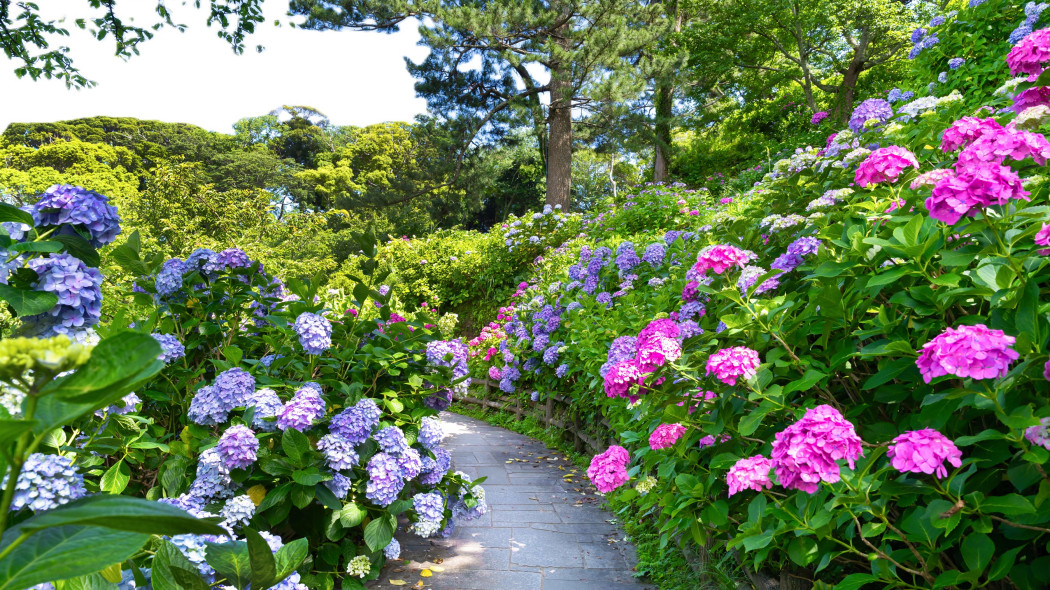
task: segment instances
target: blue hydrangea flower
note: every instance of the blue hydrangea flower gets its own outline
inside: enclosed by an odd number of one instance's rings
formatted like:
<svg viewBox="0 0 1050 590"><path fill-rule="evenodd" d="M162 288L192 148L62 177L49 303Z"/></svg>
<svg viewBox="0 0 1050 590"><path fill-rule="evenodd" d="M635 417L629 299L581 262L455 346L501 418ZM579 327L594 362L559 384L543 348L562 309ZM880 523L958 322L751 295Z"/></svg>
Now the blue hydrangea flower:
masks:
<svg viewBox="0 0 1050 590"><path fill-rule="evenodd" d="M39 453L32 453L26 459L18 477L10 508L13 512L26 507L35 512L47 511L87 495L83 478L77 471L69 458L56 455L47 455ZM9 476L4 476L1 487L6 490Z"/></svg>
<svg viewBox="0 0 1050 590"><path fill-rule="evenodd" d="M452 510L454 518L462 518L466 520L473 520L487 513L488 509L484 489L479 485L475 485L469 487L469 492L476 501L475 507L469 507L466 503L466 491L461 489L458 499L452 505ZM465 481L469 482L472 480L467 475L461 472L457 472Z"/></svg>
<svg viewBox="0 0 1050 590"><path fill-rule="evenodd" d="M547 365L555 365L558 360L560 347L565 344L562 342L558 342L546 349L543 354L543 362Z"/></svg>
<svg viewBox="0 0 1050 590"><path fill-rule="evenodd" d="M222 251L206 261L203 265L203 269L210 274L215 274L233 268L247 268L253 263L244 251L237 248L231 248Z"/></svg>
<svg viewBox="0 0 1050 590"><path fill-rule="evenodd" d="M383 452L378 452L369 461L367 468L369 479L366 486L366 497L380 506L387 506L396 500L404 485L400 468L396 458Z"/></svg>
<svg viewBox="0 0 1050 590"><path fill-rule="evenodd" d="M427 417L422 418L417 440L424 448L432 450L438 446L443 440L445 436L445 432L440 420L434 417Z"/></svg>
<svg viewBox="0 0 1050 590"><path fill-rule="evenodd" d="M921 27L916 29L912 32L910 37L912 44L919 43L925 37L926 29Z"/></svg>
<svg viewBox="0 0 1050 590"><path fill-rule="evenodd" d="M64 184L51 186L32 207L32 213L37 226L46 226L71 225L86 230L89 236L89 242L97 248L112 242L120 232L120 218L117 213L117 209L109 204L108 198L96 192L79 187Z"/></svg>
<svg viewBox="0 0 1050 590"><path fill-rule="evenodd" d="M290 429L301 431L306 430L312 426L325 412L325 403L318 389L304 384L284 407L277 419L277 428L283 431Z"/></svg>
<svg viewBox="0 0 1050 590"><path fill-rule="evenodd" d="M352 406L344 410L332 418L330 425L331 432L339 435L355 445L363 443L371 436L372 431L378 424L382 412L372 399L364 398Z"/></svg>
<svg viewBox="0 0 1050 590"><path fill-rule="evenodd" d="M1033 28L1032 25L1026 22L1019 25L1016 29L1012 31L1007 40L1012 44L1016 44L1033 32Z"/></svg>
<svg viewBox="0 0 1050 590"><path fill-rule="evenodd" d="M247 372L239 368L231 368L217 375L214 382L216 393L220 400L231 409L245 406L253 394L255 387L255 379Z"/></svg>
<svg viewBox="0 0 1050 590"><path fill-rule="evenodd" d="M66 253L57 253L45 258L35 258L28 261L26 266L36 272L39 278L33 286L36 290L50 292L57 296L58 304L47 312L27 317L24 321L33 326L35 332L44 336L63 334L96 325L100 319L102 294L101 290L102 276L98 269L88 267L80 260Z"/></svg>
<svg viewBox="0 0 1050 590"><path fill-rule="evenodd" d="M180 290L183 284L183 275L187 270L186 263L177 258L173 258L164 262L155 279L155 288L158 294L163 297L169 296Z"/></svg>
<svg viewBox="0 0 1050 590"><path fill-rule="evenodd" d="M395 426L388 426L379 430L374 436L374 438L384 452L393 455L399 455L405 452L408 448L408 443L401 429Z"/></svg>
<svg viewBox="0 0 1050 590"><path fill-rule="evenodd" d="M255 513L256 507L250 496L246 495L239 495L228 500L221 509L220 515L223 519L222 526L230 530L236 527L247 525Z"/></svg>
<svg viewBox="0 0 1050 590"><path fill-rule="evenodd" d="M682 338L689 338L696 335L700 335L704 333L704 331L695 320L685 320L678 323L679 330Z"/></svg>
<svg viewBox="0 0 1050 590"><path fill-rule="evenodd" d="M893 88L889 93L887 97L887 101L891 103L897 102L901 99L902 95L902 91L898 88Z"/></svg>
<svg viewBox="0 0 1050 590"><path fill-rule="evenodd" d="M116 403L95 412L95 416L103 417L107 415L125 415L135 411L137 404L141 403L141 398L133 392L126 395Z"/></svg>
<svg viewBox="0 0 1050 590"><path fill-rule="evenodd" d="M273 432L276 428L276 423L272 420L267 420L267 418L275 418L282 412L284 405L274 390L267 388L263 388L254 392L246 403L247 406L254 406L255 410L252 422L252 427L259 430L267 432Z"/></svg>
<svg viewBox="0 0 1050 590"><path fill-rule="evenodd" d="M629 241L624 241L619 244L617 248L616 263L618 269L623 273L631 270L641 263L633 243Z"/></svg>
<svg viewBox="0 0 1050 590"><path fill-rule="evenodd" d="M737 282L738 289L743 293L752 287L759 277L767 273L767 270L758 266L749 265L743 269ZM775 289L779 287L779 283L778 278L774 277L765 280L753 293L757 295Z"/></svg>
<svg viewBox="0 0 1050 590"><path fill-rule="evenodd" d="M967 61L963 58L956 57L949 60L948 64L950 69L953 70L957 69L963 65Z"/></svg>
<svg viewBox="0 0 1050 590"><path fill-rule="evenodd" d="M695 317L702 317L706 312L704 304L697 300L684 303L679 310L679 319L684 320L690 320Z"/></svg>
<svg viewBox="0 0 1050 590"><path fill-rule="evenodd" d="M417 494L412 498L413 507L420 519L424 520L439 521L443 520L445 504L444 499L441 494L434 492Z"/></svg>
<svg viewBox="0 0 1050 590"><path fill-rule="evenodd" d="M649 264L654 268L658 267L663 264L666 253L666 249L663 243L652 243L646 247L641 259Z"/></svg>
<svg viewBox="0 0 1050 590"><path fill-rule="evenodd" d="M357 465L360 459L351 442L339 435L330 433L322 437L317 443L317 447L324 455L328 467L334 471L348 470Z"/></svg>
<svg viewBox="0 0 1050 590"><path fill-rule="evenodd" d="M390 542L383 550L384 555L387 559L391 560L395 560L399 558L401 551L401 547L399 542L396 538L392 538Z"/></svg>
<svg viewBox="0 0 1050 590"><path fill-rule="evenodd" d="M217 448L220 456L226 466L232 469L243 469L249 467L256 461L259 442L252 430L245 425L235 425L226 430L218 441Z"/></svg>
<svg viewBox="0 0 1050 590"><path fill-rule="evenodd" d="M191 400L186 416L194 423L205 426L217 425L226 421L231 408L222 401L218 395L215 387L210 385L199 388Z"/></svg>
<svg viewBox="0 0 1050 590"><path fill-rule="evenodd" d="M558 378L564 378L568 371L570 367L566 364L562 364L558 366L555 372Z"/></svg>
<svg viewBox="0 0 1050 590"><path fill-rule="evenodd" d="M317 355L324 353L332 344L331 338L332 326L328 320L319 315L308 312L304 312L298 316L293 326L293 330L299 337L300 344L307 353Z"/></svg>
<svg viewBox="0 0 1050 590"><path fill-rule="evenodd" d="M340 473L332 473L332 479L323 482L326 487L339 499L345 499L349 491L352 486L352 482L350 478Z"/></svg>
<svg viewBox="0 0 1050 590"><path fill-rule="evenodd" d="M722 321L719 321L719 322L716 327L716 333L720 333L725 330L727 329L727 325Z"/></svg>
<svg viewBox="0 0 1050 590"><path fill-rule="evenodd" d="M233 483L229 473L229 469L224 463L217 449L213 447L202 452L199 456L195 479L191 486L189 494L194 497L207 501L228 497L232 495L231 487Z"/></svg>
<svg viewBox="0 0 1050 590"><path fill-rule="evenodd" d="M169 334L155 333L151 335L161 346L162 352L158 359L167 364L185 356L185 348L176 336Z"/></svg>
<svg viewBox="0 0 1050 590"><path fill-rule="evenodd" d="M947 72L940 72L937 78L938 82L942 83L946 83L947 81Z"/></svg>
<svg viewBox="0 0 1050 590"><path fill-rule="evenodd" d="M530 400L533 402L538 402L539 400L539 392L537 391L532 391L530 395Z"/></svg>
<svg viewBox="0 0 1050 590"><path fill-rule="evenodd" d="M422 459L419 451L413 448L408 448L406 451L396 456L397 462L402 474L402 478L406 481L414 479L422 472L423 466Z"/></svg>
<svg viewBox="0 0 1050 590"><path fill-rule="evenodd" d="M569 312L574 311L583 307L582 303L575 301L571 301L566 308L566 311Z"/></svg>
<svg viewBox="0 0 1050 590"><path fill-rule="evenodd" d="M187 258L185 262L186 272L195 271L204 272L204 267L209 263L214 261L218 254L212 250L205 248L198 248L191 253Z"/></svg>
<svg viewBox="0 0 1050 590"><path fill-rule="evenodd" d="M939 15L932 18L929 24L930 27L935 27L944 24L945 20L944 16Z"/></svg>
<svg viewBox="0 0 1050 590"><path fill-rule="evenodd" d="M283 355L270 354L263 357L259 360L259 364L269 369L274 361L280 358L283 358Z"/></svg>

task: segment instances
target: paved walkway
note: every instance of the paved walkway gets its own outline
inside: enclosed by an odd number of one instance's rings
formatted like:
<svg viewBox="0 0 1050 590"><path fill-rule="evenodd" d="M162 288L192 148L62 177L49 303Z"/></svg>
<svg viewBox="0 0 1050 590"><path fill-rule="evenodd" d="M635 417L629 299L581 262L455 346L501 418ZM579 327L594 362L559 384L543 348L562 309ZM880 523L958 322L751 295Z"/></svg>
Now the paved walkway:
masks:
<svg viewBox="0 0 1050 590"><path fill-rule="evenodd" d="M641 583L633 577L633 548L625 541L622 531L611 522L615 515L601 509L601 501L584 474L566 459L536 440L466 417L446 412L441 415L449 435L443 444L452 453L454 468L474 477L488 476L483 484L490 512L477 520L459 523L450 539L422 539L410 534L397 534L402 546L401 560L388 564L379 580L370 584L370 588L426 588L432 590L638 590L655 587ZM422 577L426 569L433 575Z"/></svg>

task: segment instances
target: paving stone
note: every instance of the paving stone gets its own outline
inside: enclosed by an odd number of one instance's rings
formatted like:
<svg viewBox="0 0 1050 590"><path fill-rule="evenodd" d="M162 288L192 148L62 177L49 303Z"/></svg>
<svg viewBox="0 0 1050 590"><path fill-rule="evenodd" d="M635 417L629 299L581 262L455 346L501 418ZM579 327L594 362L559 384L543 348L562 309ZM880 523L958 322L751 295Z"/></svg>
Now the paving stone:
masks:
<svg viewBox="0 0 1050 590"><path fill-rule="evenodd" d="M407 587L389 584L391 579L405 581L410 588L420 581L428 590L639 590L650 587L633 577L634 552L614 523L614 516L600 508L601 502L578 469L569 482L564 477L576 469L573 464L538 441L455 414L442 413L448 435L444 446L451 451L455 468L474 478L484 476L488 513L473 521L458 523L450 539L421 539L407 533L398 535L402 545L402 559L388 563L379 579L366 585L369 589ZM424 578L419 575L424 568L432 568L433 576Z"/></svg>

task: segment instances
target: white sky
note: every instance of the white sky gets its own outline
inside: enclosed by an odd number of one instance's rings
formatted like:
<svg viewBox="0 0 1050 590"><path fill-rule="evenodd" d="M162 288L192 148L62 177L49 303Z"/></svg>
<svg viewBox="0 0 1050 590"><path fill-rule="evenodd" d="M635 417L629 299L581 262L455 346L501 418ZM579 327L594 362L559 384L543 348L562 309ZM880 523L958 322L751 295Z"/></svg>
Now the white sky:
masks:
<svg viewBox="0 0 1050 590"><path fill-rule="evenodd" d="M408 23L396 34L344 31L309 31L274 25L275 19L286 23L287 0L265 0L266 19L246 41L246 52L238 57L216 34L216 28L205 27L206 13L167 2L177 21L189 26L184 34L168 27L140 46L140 54L126 62L113 56L111 39L99 42L73 26L71 14L64 26L72 31L70 37L51 40L70 47L75 66L98 86L81 90L66 89L63 81L19 79L13 73L16 63L0 55L0 131L12 122L44 122L102 115L191 123L213 131L232 133L232 124L242 117L263 115L283 105L305 105L318 109L337 125L364 125L387 121L409 121L427 108L424 100L415 97L414 80L405 69L404 56L418 62L427 56L427 48L416 46L419 36L415 24ZM60 6L72 4L82 11L86 3L63 0L39 0L44 15L61 18ZM148 12L146 18L133 21L140 27L155 21ZM137 8L155 6L155 1L137 0ZM256 54L254 46L261 44L266 50ZM118 11L131 3L118 3Z"/></svg>

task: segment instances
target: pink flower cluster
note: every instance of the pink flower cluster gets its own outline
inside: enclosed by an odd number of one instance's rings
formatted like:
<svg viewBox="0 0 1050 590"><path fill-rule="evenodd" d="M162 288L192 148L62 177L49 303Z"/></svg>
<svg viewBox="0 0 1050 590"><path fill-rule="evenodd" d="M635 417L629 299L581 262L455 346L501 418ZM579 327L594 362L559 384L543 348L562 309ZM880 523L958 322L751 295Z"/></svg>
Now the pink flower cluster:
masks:
<svg viewBox="0 0 1050 590"><path fill-rule="evenodd" d="M941 148L944 153L952 152L969 145L981 136L988 132L1002 130L1002 126L992 118L964 117L955 122L943 132Z"/></svg>
<svg viewBox="0 0 1050 590"><path fill-rule="evenodd" d="M732 197L724 197L720 199L720 203L726 205L730 204L734 201Z"/></svg>
<svg viewBox="0 0 1050 590"><path fill-rule="evenodd" d="M761 362L758 352L749 348L739 346L719 350L709 357L706 366L706 374L710 375L714 373L717 379L729 385L735 385L738 378L748 379L757 375L757 369Z"/></svg>
<svg viewBox="0 0 1050 590"><path fill-rule="evenodd" d="M972 326L964 325L957 328L949 328L924 345L917 361L917 365L926 384L938 376L949 375L979 379L995 378L1005 376L1009 370L1009 364L1019 358L1019 354L1010 347L1015 341L1014 337L1005 335L1003 331L989 328L981 323Z"/></svg>
<svg viewBox="0 0 1050 590"><path fill-rule="evenodd" d="M772 465L771 460L761 455L757 455L739 460L730 468L725 478L729 487L728 495L731 496L737 493L748 489L760 492L763 488L768 489L772 488L772 482L769 476Z"/></svg>
<svg viewBox="0 0 1050 590"><path fill-rule="evenodd" d="M883 182L895 182L903 169L909 166L919 168L919 164L914 154L899 145L875 149L859 166L855 174L855 184L864 187Z"/></svg>
<svg viewBox="0 0 1050 590"><path fill-rule="evenodd" d="M1040 165L1045 165L1050 156L1050 144L1042 134L1010 128L999 128L989 129L972 141L960 154L958 167L969 165L976 162L984 162L1001 164L1007 159L1020 161L1030 157Z"/></svg>
<svg viewBox="0 0 1050 590"><path fill-rule="evenodd" d="M604 391L608 397L630 397L629 392L632 386L639 385L643 382L644 377L635 359L627 359L617 363L610 368L604 379Z"/></svg>
<svg viewBox="0 0 1050 590"><path fill-rule="evenodd" d="M935 169L920 174L911 182L910 187L913 191L923 187L930 187L934 186L940 181L954 175L954 170L950 169ZM894 205L897 205L895 200ZM892 210L892 209L886 211L888 212Z"/></svg>
<svg viewBox="0 0 1050 590"><path fill-rule="evenodd" d="M502 375L500 369L494 365L489 367L488 374L490 379L495 380L500 380Z"/></svg>
<svg viewBox="0 0 1050 590"><path fill-rule="evenodd" d="M856 434L854 426L830 405L822 405L808 410L803 418L776 435L772 447L772 463L780 485L789 489L797 489L811 494L816 492L820 482L835 483L841 479L840 469L836 461L845 459L852 470L857 458L863 456L862 441Z"/></svg>
<svg viewBox="0 0 1050 590"><path fill-rule="evenodd" d="M1010 168L996 163L980 162L971 164L952 175L947 175L936 184L930 197L926 199L925 206L930 212L930 216L948 224L956 224L963 216L973 216L980 210L992 204L1005 204L1012 199L1028 199L1029 192L1024 189L1018 175Z"/></svg>
<svg viewBox="0 0 1050 590"><path fill-rule="evenodd" d="M1024 433L1025 437L1031 444L1044 447L1050 451L1050 417L1045 417L1041 419L1039 424L1027 428Z"/></svg>
<svg viewBox="0 0 1050 590"><path fill-rule="evenodd" d="M1025 90L1014 96L1014 103L1011 109L1016 113L1020 113L1031 107L1043 105L1050 105L1050 87L1042 86L1037 86Z"/></svg>
<svg viewBox="0 0 1050 590"><path fill-rule="evenodd" d="M902 472L933 474L938 478L947 477L947 468L943 465L945 461L956 467L960 467L962 454L953 442L936 430L926 428L921 430L908 431L894 438L888 449L887 454L892 466Z"/></svg>
<svg viewBox="0 0 1050 590"><path fill-rule="evenodd" d="M608 493L623 485L629 479L626 472L626 466L630 458L626 449L617 445L612 445L603 453L593 457L587 471L588 477L598 490L603 493Z"/></svg>
<svg viewBox="0 0 1050 590"><path fill-rule="evenodd" d="M637 338L637 351L633 357L622 360L612 366L606 375L604 381L605 394L609 397L627 397L633 401L637 398L628 394L633 385L642 385L646 376L665 364L678 359L682 354L680 329L672 319L655 319L641 330Z"/></svg>
<svg viewBox="0 0 1050 590"><path fill-rule="evenodd" d="M1012 74L1016 76L1022 74L1039 75L1043 70L1043 64L1050 61L1050 29L1041 29L1030 34L1015 45L1008 54L1006 60Z"/></svg>
<svg viewBox="0 0 1050 590"><path fill-rule="evenodd" d="M743 250L731 245L715 245L704 248L699 252L694 270L701 274L705 274L708 270L712 270L715 274L721 274L730 268L736 266L742 268L749 262L757 258L755 254L749 251Z"/></svg>
<svg viewBox="0 0 1050 590"><path fill-rule="evenodd" d="M686 432L686 428L680 424L660 424L649 437L649 445L652 450L659 450L673 446L676 441Z"/></svg>
<svg viewBox="0 0 1050 590"><path fill-rule="evenodd" d="M829 116L829 113L825 111L821 111L814 114L811 118L811 124L816 125L822 121Z"/></svg>
<svg viewBox="0 0 1050 590"><path fill-rule="evenodd" d="M1034 244L1041 246L1046 246L1050 247L1050 224L1044 224L1034 237ZM1042 249L1037 252L1041 255L1050 255L1050 249Z"/></svg>

